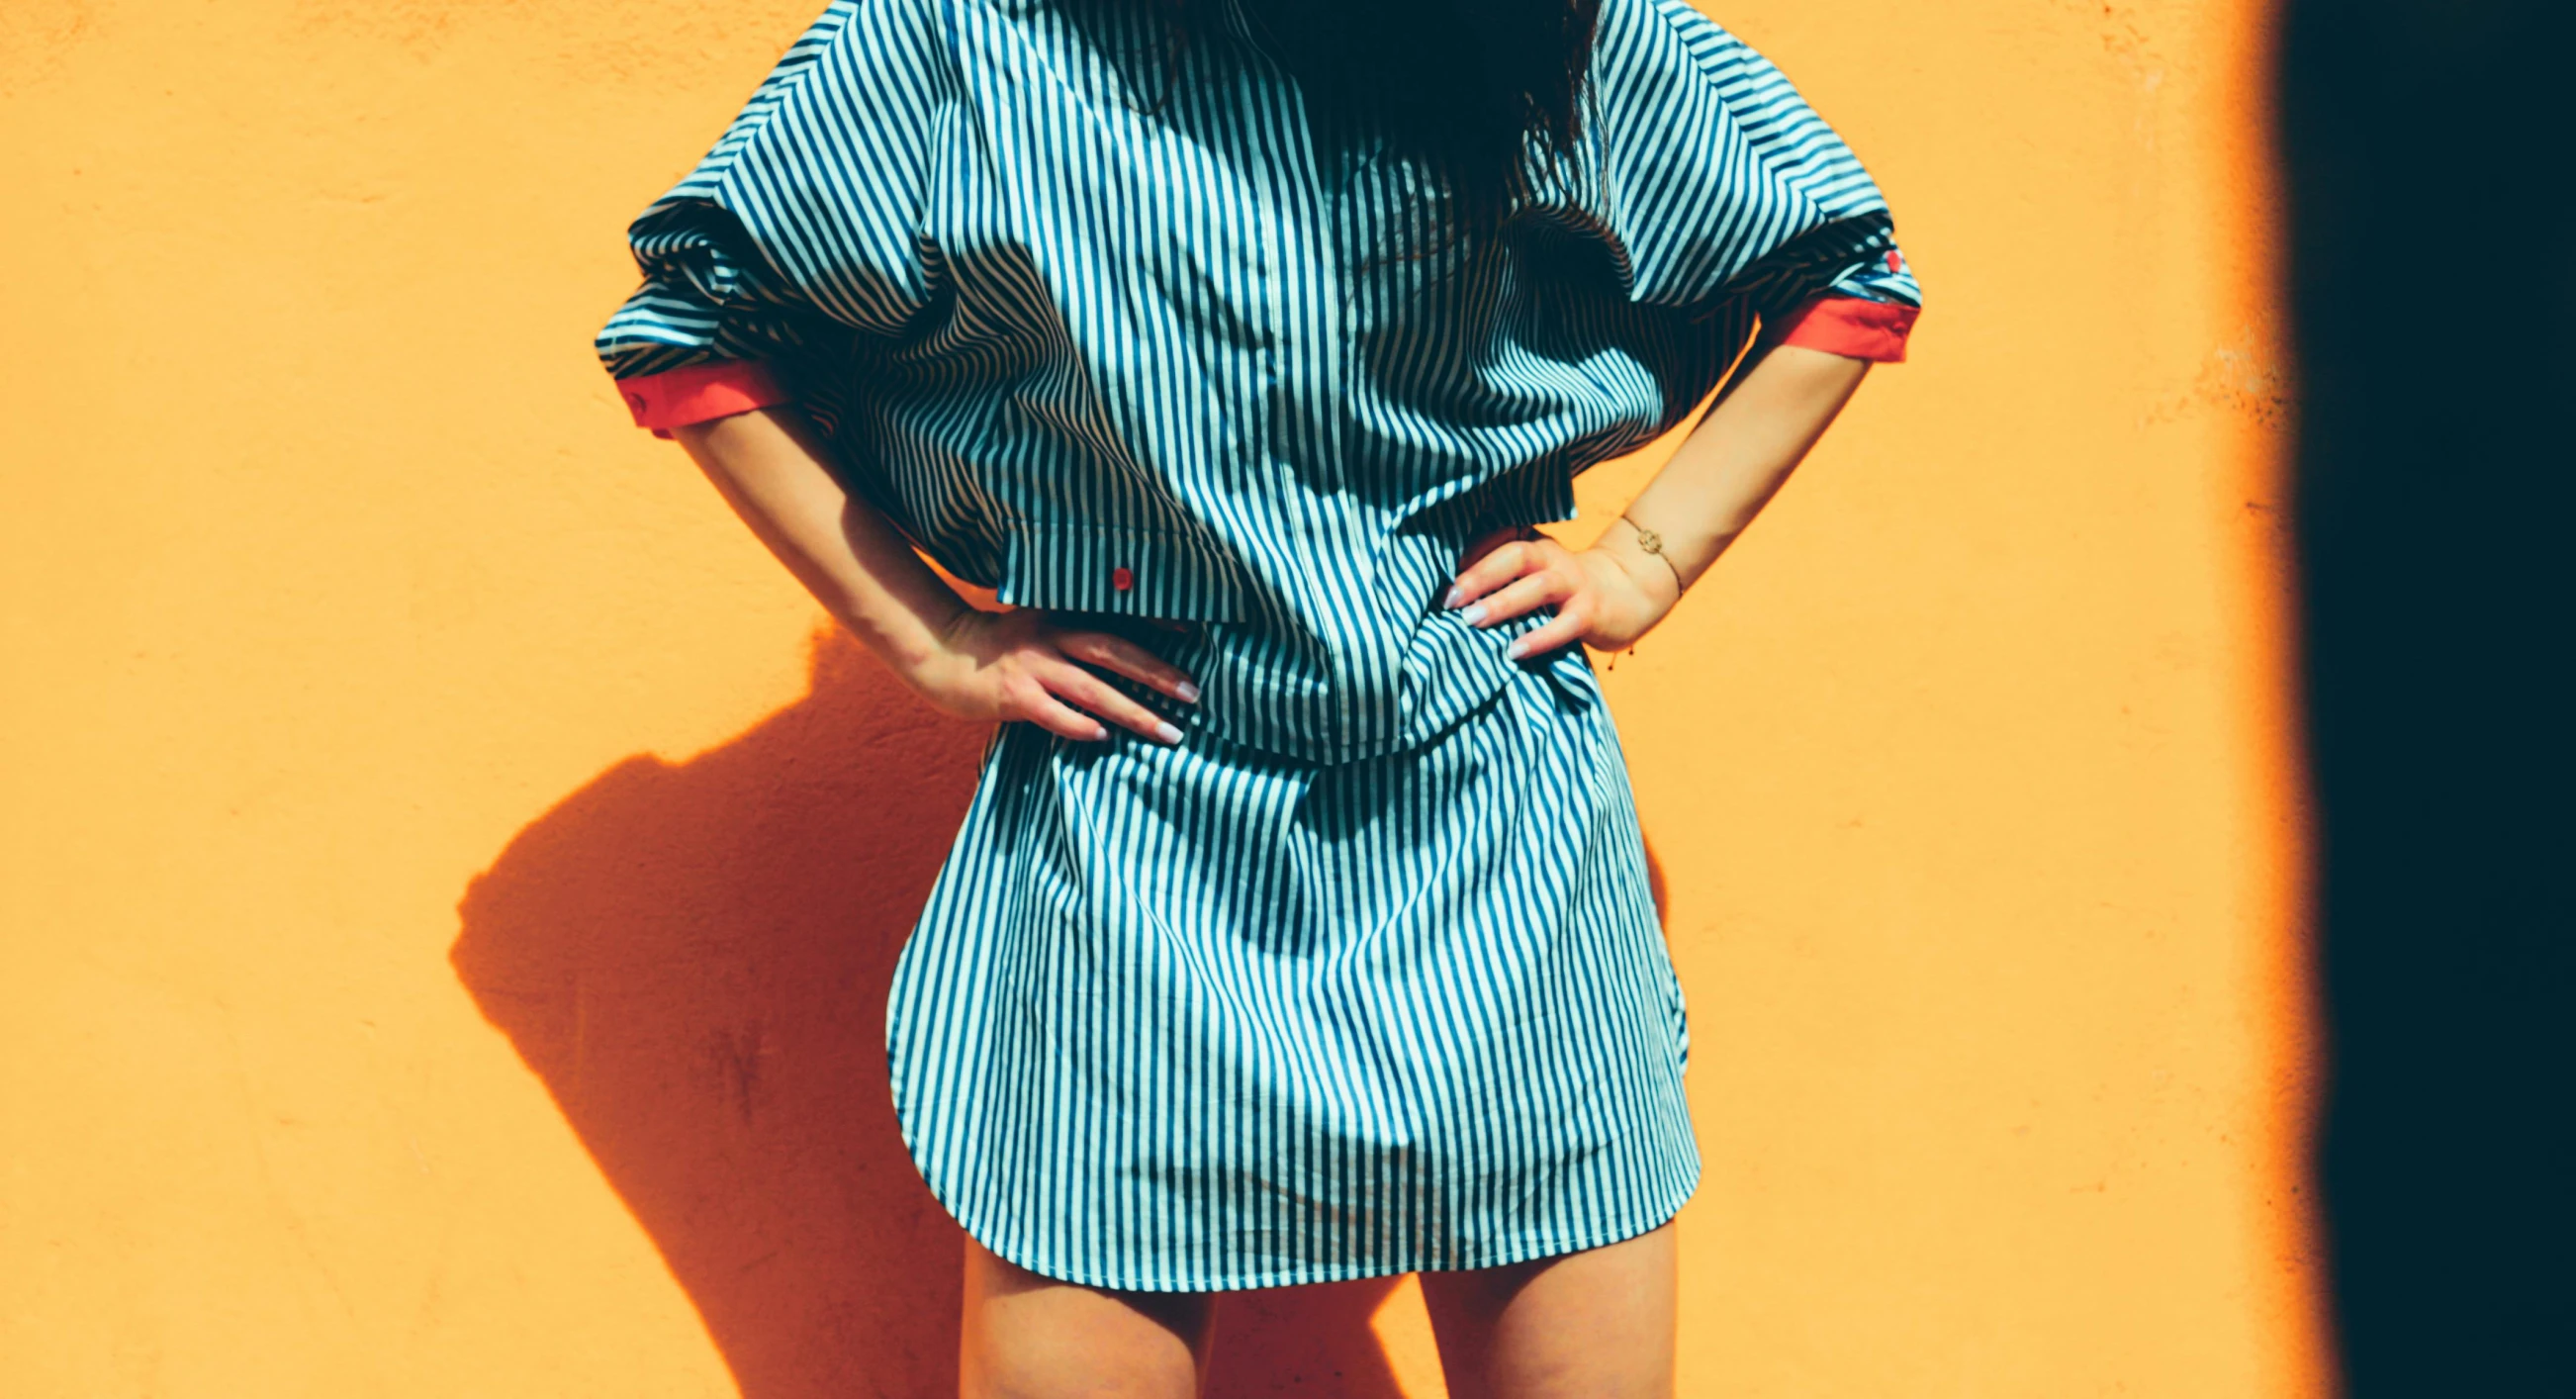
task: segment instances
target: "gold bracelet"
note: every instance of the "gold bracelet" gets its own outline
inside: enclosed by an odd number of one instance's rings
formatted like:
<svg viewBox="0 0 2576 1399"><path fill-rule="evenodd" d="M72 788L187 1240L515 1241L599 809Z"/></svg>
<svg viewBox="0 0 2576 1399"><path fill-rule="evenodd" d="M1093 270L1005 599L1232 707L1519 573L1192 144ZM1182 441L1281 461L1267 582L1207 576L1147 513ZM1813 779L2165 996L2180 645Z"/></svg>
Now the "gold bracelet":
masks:
<svg viewBox="0 0 2576 1399"><path fill-rule="evenodd" d="M1662 560L1675 577L1678 591L1686 592L1688 585L1677 565L1664 553L1660 534L1644 527L1623 513L1619 518L1628 522L1637 533L1637 542L1640 548Z"/></svg>

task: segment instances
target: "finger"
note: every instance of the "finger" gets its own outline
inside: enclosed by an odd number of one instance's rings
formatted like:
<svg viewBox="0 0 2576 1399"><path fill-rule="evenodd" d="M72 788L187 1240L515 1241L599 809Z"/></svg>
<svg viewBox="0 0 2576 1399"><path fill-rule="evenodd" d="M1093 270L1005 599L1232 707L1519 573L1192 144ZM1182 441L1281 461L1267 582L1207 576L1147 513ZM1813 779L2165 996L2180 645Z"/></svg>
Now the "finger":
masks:
<svg viewBox="0 0 2576 1399"><path fill-rule="evenodd" d="M1165 743L1178 743L1183 736L1181 730L1138 702L1121 693L1097 677L1066 661L1040 676L1051 691L1099 717Z"/></svg>
<svg viewBox="0 0 2576 1399"><path fill-rule="evenodd" d="M1569 607L1543 624L1515 638L1506 649L1507 658L1519 659L1543 655L1581 638L1589 623L1589 608Z"/></svg>
<svg viewBox="0 0 2576 1399"><path fill-rule="evenodd" d="M1539 559L1530 541L1514 540L1498 546L1457 575L1444 602L1445 607L1464 607L1493 589L1523 575Z"/></svg>
<svg viewBox="0 0 2576 1399"><path fill-rule="evenodd" d="M1065 704L1041 685L1031 682L1033 694L1016 702L1017 716L1062 737L1084 741L1102 741L1109 736L1109 730L1096 719Z"/></svg>
<svg viewBox="0 0 2576 1399"><path fill-rule="evenodd" d="M1098 664L1186 701L1196 701L1199 689L1186 673L1136 643L1109 633L1076 630L1058 637L1059 648L1076 659Z"/></svg>
<svg viewBox="0 0 2576 1399"><path fill-rule="evenodd" d="M1551 569L1525 575L1471 605L1461 613L1463 619L1480 627L1523 615L1545 604L1561 601L1573 593L1573 585L1560 571Z"/></svg>

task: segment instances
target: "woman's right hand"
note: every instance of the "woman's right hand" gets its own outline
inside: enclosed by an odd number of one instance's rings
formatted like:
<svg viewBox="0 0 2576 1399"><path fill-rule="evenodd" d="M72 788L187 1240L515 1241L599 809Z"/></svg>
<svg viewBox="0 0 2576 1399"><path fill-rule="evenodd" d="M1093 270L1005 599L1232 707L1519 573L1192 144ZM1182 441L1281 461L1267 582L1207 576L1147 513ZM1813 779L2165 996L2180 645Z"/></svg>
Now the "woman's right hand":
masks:
<svg viewBox="0 0 2576 1399"><path fill-rule="evenodd" d="M969 604L883 514L846 490L830 464L832 450L802 411L775 405L675 427L673 434L765 544L831 614L936 708L967 719L1027 720L1068 739L1106 740L1105 719L1170 745L1181 741L1184 733L1083 666L1094 665L1190 703L1199 695L1190 678L1137 643L1112 633L1061 626L1047 609L988 611Z"/></svg>
<svg viewBox="0 0 2576 1399"><path fill-rule="evenodd" d="M935 708L969 719L1026 720L1067 738L1094 742L1110 736L1104 719L1169 744L1182 740L1183 731L1076 663L1086 662L1128 677L1184 702L1195 702L1200 692L1189 676L1131 640L1104 631L1061 627L1043 609L983 610L969 606L938 630L934 651L905 677Z"/></svg>

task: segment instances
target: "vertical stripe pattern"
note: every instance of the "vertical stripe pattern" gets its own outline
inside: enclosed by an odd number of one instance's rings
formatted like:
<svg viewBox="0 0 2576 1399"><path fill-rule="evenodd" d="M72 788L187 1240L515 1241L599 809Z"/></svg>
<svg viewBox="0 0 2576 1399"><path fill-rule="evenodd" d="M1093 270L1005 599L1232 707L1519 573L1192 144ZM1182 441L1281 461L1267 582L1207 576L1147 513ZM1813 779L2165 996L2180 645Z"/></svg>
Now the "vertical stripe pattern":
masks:
<svg viewBox="0 0 2576 1399"><path fill-rule="evenodd" d="M788 51L698 166L629 228L643 283L598 333L601 362L621 380L724 359L764 359L826 432L844 478L945 567L1020 604L1131 632L1200 679L1204 700L1182 707L1113 679L1187 728L1184 744L1065 742L1023 723L996 733L967 820L896 968L889 1062L907 1143L934 1192L978 1240L1027 1268L1100 1286L1205 1290L1503 1263L1627 1237L1671 1217L1700 1170L1680 1087L1687 1022L1656 921L1621 748L1582 648L1515 663L1502 650L1545 613L1479 630L1438 605L1466 543L1496 525L1571 519L1573 476L1670 429L1724 375L1759 323L1825 291L1919 305L1884 202L1852 153L1773 66L1682 0L1604 0L1579 145L1491 247L1445 247L1420 171L1356 131L1322 130L1231 0L1215 0L1220 32L1184 57L1165 108L1116 55L1156 42L1143 7L1114 0L837 0Z"/></svg>
<svg viewBox="0 0 2576 1399"><path fill-rule="evenodd" d="M1586 666L1572 660L1500 691L1435 742L1376 758L1321 766L1209 741L1189 747L1065 742L1027 724L1001 727L957 843L897 964L889 1016L894 1097L907 1142L935 1196L986 1247L1034 1272L1096 1286L1196 1292L1504 1264L1629 1238L1673 1216L1701 1169L1680 1081L1688 1058L1684 1002L1661 938L1619 741Z"/></svg>

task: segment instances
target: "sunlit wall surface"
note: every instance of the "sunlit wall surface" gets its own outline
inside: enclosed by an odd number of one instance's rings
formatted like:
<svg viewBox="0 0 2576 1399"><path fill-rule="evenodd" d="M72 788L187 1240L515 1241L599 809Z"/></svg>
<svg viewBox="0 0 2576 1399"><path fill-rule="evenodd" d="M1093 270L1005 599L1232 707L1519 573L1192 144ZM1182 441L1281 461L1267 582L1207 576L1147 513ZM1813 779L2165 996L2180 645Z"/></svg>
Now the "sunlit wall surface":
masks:
<svg viewBox="0 0 2576 1399"><path fill-rule="evenodd" d="M958 1241L895 1141L881 1057L884 977L961 810L985 730L936 717L840 642L677 451L630 427L586 340L633 282L621 225L696 159L814 7L814 0L8 0L0 6L0 464L0 917L0 1390L29 1399L161 1396L935 1395L952 1384ZM1608 671L1694 1021L1691 1090L1708 1173L1683 1218L1686 1395L2226 1398L2324 1393L2316 1251L2299 1159L2314 1096L2297 767L2287 688L2283 386L2261 4L1743 0L1717 15L1780 62L1873 167L1932 300L1908 364L1882 370L1774 508L1669 622ZM1416 1293L1377 1282L1227 1301L1220 1393L1438 1393ZM1586 477L1579 542L1645 479L1653 454Z"/></svg>

